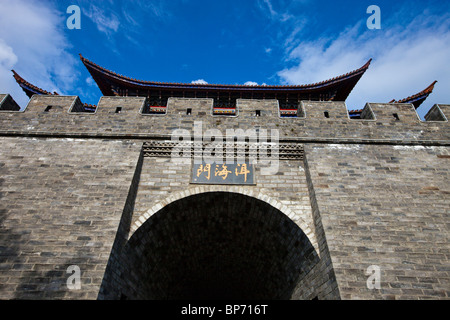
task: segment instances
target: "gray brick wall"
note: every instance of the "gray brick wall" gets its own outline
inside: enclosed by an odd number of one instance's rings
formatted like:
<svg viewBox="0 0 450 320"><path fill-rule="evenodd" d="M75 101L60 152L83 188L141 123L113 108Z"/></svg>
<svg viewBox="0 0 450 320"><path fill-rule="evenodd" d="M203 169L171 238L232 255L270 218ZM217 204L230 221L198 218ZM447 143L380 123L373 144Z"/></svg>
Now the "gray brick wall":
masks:
<svg viewBox="0 0 450 320"><path fill-rule="evenodd" d="M127 194L140 149L136 143L125 141L95 141L63 139L11 138L1 138L0 169L0 299L34 299L38 298L75 299L96 299L125 203ZM69 265L77 265L81 268L82 291L69 291L65 283L69 276L66 272Z"/></svg>
<svg viewBox="0 0 450 320"><path fill-rule="evenodd" d="M140 253L164 240L159 237L148 239L146 247L140 237L147 232L174 233L173 244L180 230L162 213L180 203L189 206L188 197L213 198L219 194L234 194L242 206L264 208L273 213L260 221L262 229L252 230L252 239L262 235L254 230L275 230L273 216L287 222L302 247L296 250L289 241L276 240L278 245L295 257L299 249L309 264L299 271L296 286L278 290L271 288L274 297L306 299L449 299L449 292L448 175L450 155L449 144L450 131L447 123L450 105L435 105L426 120L421 122L411 104L366 104L363 120L350 120L344 102L302 102L299 118L279 118L276 100L238 100L238 117L212 116L212 99L170 99L166 116L141 115L146 98L102 97L96 114L81 113L79 97L34 96L23 113L2 109L9 96L3 94L0 98L0 246L0 299L84 299L132 297L147 297L142 292L131 292L129 287L143 276L133 266ZM167 157L143 157L142 146L144 141L170 141L172 130L185 129L192 133L195 121L200 121L204 131L215 128L225 133L227 129L256 129L279 130L282 143L303 143L305 151L305 160L281 160L278 174L265 176L256 167L256 186L207 186L190 184L191 164L176 164ZM82 290L68 290L66 269L71 265L81 266ZM370 265L379 265L381 272L381 289L369 290L366 271ZM291 279L292 269L286 268L282 276ZM235 234L240 234L234 224L228 224ZM207 220L206 208L201 207L202 217ZM262 236L260 245L271 243ZM274 259L279 266L290 265ZM168 210L166 216L173 217L174 211ZM236 223L251 223L243 218ZM186 114L186 108L192 109L191 115ZM133 276L124 277L133 270Z"/></svg>
<svg viewBox="0 0 450 320"><path fill-rule="evenodd" d="M448 228L450 187L449 182L449 147L396 146L378 145L321 145L314 144L305 146L307 157L323 227L342 299L395 299L448 298L450 293L449 280L450 264L448 260L450 249ZM378 265L381 270L381 290L369 290L366 285L366 269L372 265Z"/></svg>

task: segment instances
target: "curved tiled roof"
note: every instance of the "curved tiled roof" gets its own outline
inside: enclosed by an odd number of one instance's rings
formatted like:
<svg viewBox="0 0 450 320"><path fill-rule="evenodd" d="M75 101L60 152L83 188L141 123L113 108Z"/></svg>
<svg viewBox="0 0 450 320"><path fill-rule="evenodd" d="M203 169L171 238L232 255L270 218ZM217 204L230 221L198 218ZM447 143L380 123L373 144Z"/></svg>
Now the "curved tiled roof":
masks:
<svg viewBox="0 0 450 320"><path fill-rule="evenodd" d="M34 94L47 95L58 95L58 93L54 92L55 93L51 93L45 90L35 86L28 82L19 75L15 70L11 70L16 81L21 87L30 99Z"/></svg>
<svg viewBox="0 0 450 320"><path fill-rule="evenodd" d="M397 101L394 99L389 103L412 103L419 100L424 100L433 92L435 85L437 82L438 81L434 81L432 84L422 91L414 95L401 100Z"/></svg>
<svg viewBox="0 0 450 320"><path fill-rule="evenodd" d="M212 84L173 83L165 82L146 81L140 80L122 75L107 69L85 58L80 53L80 58L83 63L91 74L101 89L106 85L98 78L98 73L111 80L134 86L155 87L178 88L207 89L217 89L252 90L311 90L340 83L352 78L362 76L371 64L372 58L360 68L348 73L331 79L316 83L303 85L254 85L256 86L240 85Z"/></svg>

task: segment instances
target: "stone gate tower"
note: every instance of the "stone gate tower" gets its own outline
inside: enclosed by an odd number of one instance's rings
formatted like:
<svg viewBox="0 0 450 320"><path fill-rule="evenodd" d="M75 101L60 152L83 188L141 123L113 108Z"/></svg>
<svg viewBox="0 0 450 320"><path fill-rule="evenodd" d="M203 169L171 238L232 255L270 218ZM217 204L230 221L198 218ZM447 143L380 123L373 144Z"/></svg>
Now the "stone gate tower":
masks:
<svg viewBox="0 0 450 320"><path fill-rule="evenodd" d="M14 77L31 99L23 111L9 94L0 95L0 299L266 299L449 299L449 257L450 129L448 122L450 105L434 105L422 122L415 111L431 92L434 84L422 92L406 99L389 103L367 103L363 109L349 112L344 102L371 62L350 73L318 84L299 86L240 86L173 84L140 81L115 74L81 57L104 95L96 106L83 104L78 97L50 93L30 84L14 72ZM223 159L241 157L242 163L208 163L205 154ZM79 270L80 287L67 286L78 275L69 270ZM264 164L276 165L271 173L264 173Z"/></svg>

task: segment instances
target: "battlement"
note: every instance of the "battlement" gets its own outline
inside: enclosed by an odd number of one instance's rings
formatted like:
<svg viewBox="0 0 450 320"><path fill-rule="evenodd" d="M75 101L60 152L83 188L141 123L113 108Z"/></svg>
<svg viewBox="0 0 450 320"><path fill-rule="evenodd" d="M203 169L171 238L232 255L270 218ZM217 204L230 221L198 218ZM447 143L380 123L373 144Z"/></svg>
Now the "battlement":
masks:
<svg viewBox="0 0 450 320"><path fill-rule="evenodd" d="M163 137L169 138L174 130L179 129L193 130L194 121L202 121L204 130L211 128L225 130L229 128L251 129L255 128L276 129L280 131L280 139L302 141L358 142L369 141L380 143L435 144L447 144L450 139L448 120L450 105L435 105L428 113L423 122L419 117L413 105L401 103L367 103L361 113L361 119L351 119L345 102L301 101L297 109L292 111L288 118L281 113L278 100L270 99L237 99L235 112L231 116L225 112L221 113L216 112L213 99L203 98L170 98L166 107L150 106L145 97L102 97L95 112L87 112L77 96L55 96L34 95L24 110L20 110L10 95L4 94L0 96L0 122L1 126L0 134L79 136L104 136L115 137L134 136L138 138Z"/></svg>
<svg viewBox="0 0 450 320"><path fill-rule="evenodd" d="M0 112L16 111L20 111L20 107L15 101L9 94L0 94Z"/></svg>
<svg viewBox="0 0 450 320"><path fill-rule="evenodd" d="M425 116L426 121L448 121L448 119L445 115L444 113L449 114L450 112L450 105L434 105Z"/></svg>
<svg viewBox="0 0 450 320"><path fill-rule="evenodd" d="M103 95L96 106L83 103L78 96L65 96L43 90L26 81L13 71L14 77L30 100L23 110L9 94L0 94L0 204L1 272L0 299L103 299L140 300L231 299L235 300L334 299L449 299L448 205L450 166L450 105L434 105L422 121L416 111L430 94L436 82L416 95L389 103L367 103L362 110L349 111L344 102L371 62L354 71L316 84L291 86L262 86L164 83L137 80L119 75L81 57ZM382 290L369 290L368 272L374 267L380 268ZM78 267L80 287L73 291L68 280L77 280L71 270Z"/></svg>
<svg viewBox="0 0 450 320"><path fill-rule="evenodd" d="M449 298L450 292L446 285L448 258L448 212L450 143L450 105L435 105L421 122L413 105L404 103L367 103L355 120L343 102L300 101L299 105L271 99L239 99L232 105L210 98L170 97L165 105L143 97L103 96L95 109L83 104L78 96L34 95L22 111L9 94L0 97L0 189L1 249L5 261L2 265L0 299L183 299L199 288L209 298L209 288L225 291L259 300L304 299L388 299ZM204 160L218 151L212 137L218 130L226 139L224 154L249 159L245 164L199 165L194 162L200 154ZM367 290L367 269L374 264L382 268L383 290ZM73 266L81 268L80 290L69 290L68 281ZM258 151L249 135L267 130L267 141L258 134ZM173 157L180 144L186 161ZM240 134L241 128L249 140L231 140ZM198 141L198 131L208 138Z"/></svg>

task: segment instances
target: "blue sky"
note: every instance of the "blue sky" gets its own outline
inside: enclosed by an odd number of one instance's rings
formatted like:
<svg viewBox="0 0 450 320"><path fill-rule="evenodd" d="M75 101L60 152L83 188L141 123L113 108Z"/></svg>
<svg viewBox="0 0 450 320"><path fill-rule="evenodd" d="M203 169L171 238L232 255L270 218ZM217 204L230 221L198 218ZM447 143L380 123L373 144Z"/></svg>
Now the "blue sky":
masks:
<svg viewBox="0 0 450 320"><path fill-rule="evenodd" d="M77 0L62 1L50 0L0 0L0 91L10 94L24 107L28 99L13 80L10 70L14 69L27 80L44 89L70 95L79 95L83 102L98 104L101 93L78 58L79 53L102 66L124 75L148 81L183 82L203 81L208 83L237 84L253 83L277 85L284 84L307 84L329 79L361 67L368 59L373 58L371 67L358 84L347 101L348 109L361 109L366 102L388 102L393 99L401 99L421 91L434 81L438 80L435 91L419 110L421 116L435 103L450 104L450 1L381 1L245 0L148 0ZM66 27L67 9L72 4L81 8L81 30L70 30ZM381 8L381 30L368 30L366 23L370 15L366 11L371 4Z"/></svg>

